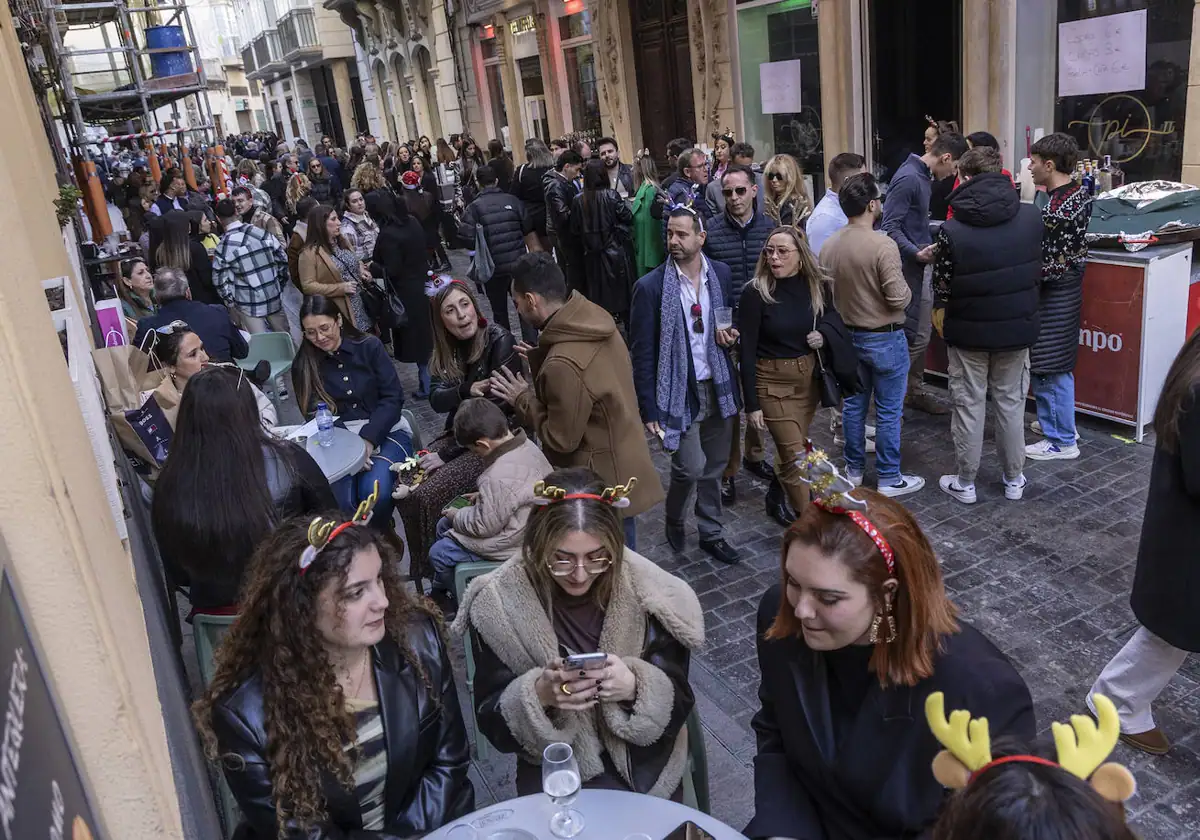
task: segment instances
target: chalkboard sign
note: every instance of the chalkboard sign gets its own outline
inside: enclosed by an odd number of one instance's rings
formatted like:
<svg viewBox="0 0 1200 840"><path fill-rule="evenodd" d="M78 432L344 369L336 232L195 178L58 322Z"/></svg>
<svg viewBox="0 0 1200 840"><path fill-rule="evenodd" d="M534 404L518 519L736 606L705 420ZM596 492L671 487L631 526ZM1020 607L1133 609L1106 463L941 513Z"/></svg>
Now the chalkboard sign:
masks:
<svg viewBox="0 0 1200 840"><path fill-rule="evenodd" d="M0 736L0 840L104 840L105 836L88 802L79 770L51 697L45 673L35 650L7 570L0 577L0 694L3 711L3 727Z"/></svg>

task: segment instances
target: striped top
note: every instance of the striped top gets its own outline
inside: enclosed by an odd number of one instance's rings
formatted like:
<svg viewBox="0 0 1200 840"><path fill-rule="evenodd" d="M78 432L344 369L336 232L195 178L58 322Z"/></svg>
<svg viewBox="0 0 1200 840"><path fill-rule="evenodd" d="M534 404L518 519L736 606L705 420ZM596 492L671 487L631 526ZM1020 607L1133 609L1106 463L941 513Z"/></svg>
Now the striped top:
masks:
<svg viewBox="0 0 1200 840"><path fill-rule="evenodd" d="M346 746L346 751L355 750L354 777L356 795L359 802L364 830L383 830L385 826L385 813L384 800L387 772L387 755L383 724L378 703L354 699L346 699L346 707L355 717L357 735L354 743Z"/></svg>

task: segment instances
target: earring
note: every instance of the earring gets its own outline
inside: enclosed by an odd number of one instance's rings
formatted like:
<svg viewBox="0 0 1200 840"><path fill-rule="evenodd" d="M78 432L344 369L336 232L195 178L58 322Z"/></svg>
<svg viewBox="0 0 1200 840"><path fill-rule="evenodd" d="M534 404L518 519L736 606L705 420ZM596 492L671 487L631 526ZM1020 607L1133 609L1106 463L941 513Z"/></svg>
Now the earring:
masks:
<svg viewBox="0 0 1200 840"><path fill-rule="evenodd" d="M869 644L877 644L879 641L879 630L886 619L887 626L887 635L884 641L889 644L895 641L897 637L897 631L891 603L887 602L883 613L876 613L869 629L868 640Z"/></svg>
<svg viewBox="0 0 1200 840"><path fill-rule="evenodd" d="M882 614L876 613L870 627L868 638L868 642L873 645L878 643L879 639L879 629L882 622Z"/></svg>

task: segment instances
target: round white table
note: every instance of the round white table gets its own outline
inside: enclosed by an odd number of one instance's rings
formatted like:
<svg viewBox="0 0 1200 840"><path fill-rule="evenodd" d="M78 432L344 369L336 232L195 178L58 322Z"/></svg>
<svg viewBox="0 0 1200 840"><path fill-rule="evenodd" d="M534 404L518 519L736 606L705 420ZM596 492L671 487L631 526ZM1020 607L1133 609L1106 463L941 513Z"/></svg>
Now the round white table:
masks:
<svg viewBox="0 0 1200 840"><path fill-rule="evenodd" d="M367 442L355 433L343 428L334 426L333 431L333 440L331 446L327 447L320 446L315 435L309 438L305 444L307 452L316 462L328 479L331 484L346 476L355 474L365 465L367 458Z"/></svg>
<svg viewBox="0 0 1200 840"><path fill-rule="evenodd" d="M653 840L662 840L684 822L691 821L710 834L716 840L746 840L742 834L706 814L670 800L623 791L583 789L571 807L583 815L584 827L575 840L623 840L631 835L645 835ZM488 840L495 835L504 840L523 838L522 831L534 840L554 840L548 826L556 808L545 794L535 794L498 803L470 814L425 836L425 840Z"/></svg>

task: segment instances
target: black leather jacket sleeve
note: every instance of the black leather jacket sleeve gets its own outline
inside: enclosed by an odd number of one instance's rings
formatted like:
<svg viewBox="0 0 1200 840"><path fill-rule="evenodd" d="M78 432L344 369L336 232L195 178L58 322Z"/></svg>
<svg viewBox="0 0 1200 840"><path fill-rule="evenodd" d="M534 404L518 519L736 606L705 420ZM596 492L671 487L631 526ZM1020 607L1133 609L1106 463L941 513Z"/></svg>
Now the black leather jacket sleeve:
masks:
<svg viewBox="0 0 1200 840"><path fill-rule="evenodd" d="M475 666L474 686L476 721L477 728L498 751L511 754L522 753L523 747L511 731L500 710L501 697L508 687L517 677L483 641L473 628L469 632Z"/></svg>

